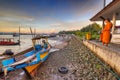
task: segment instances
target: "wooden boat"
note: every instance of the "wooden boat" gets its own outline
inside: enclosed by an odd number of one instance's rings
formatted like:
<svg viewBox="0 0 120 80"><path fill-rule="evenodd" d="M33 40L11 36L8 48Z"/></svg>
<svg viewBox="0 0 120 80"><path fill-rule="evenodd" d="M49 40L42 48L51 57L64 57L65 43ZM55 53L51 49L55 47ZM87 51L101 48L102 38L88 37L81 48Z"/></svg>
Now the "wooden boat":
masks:
<svg viewBox="0 0 120 80"><path fill-rule="evenodd" d="M17 42L16 41L15 43L14 38L0 38L0 45L19 45L20 43L19 39Z"/></svg>
<svg viewBox="0 0 120 80"><path fill-rule="evenodd" d="M13 37L19 37L19 33L13 33Z"/></svg>
<svg viewBox="0 0 120 80"><path fill-rule="evenodd" d="M43 39L47 41L47 37L42 37L44 36L40 37L37 37L32 39L33 44L33 48L30 48L32 49L28 52L27 52L21 56L23 56L26 57L21 60L17 61L16 62L16 57L13 57L8 59L2 60L2 66L3 64L2 71L3 71L5 76L6 76L8 71L13 71L17 69L21 69L20 68L24 70L25 72L29 77L30 78L34 76L36 72L36 71L40 65L42 63L47 59L49 55L49 51L51 47L50 47L49 43L47 48L43 48L41 45L41 41L39 40L43 40Z"/></svg>

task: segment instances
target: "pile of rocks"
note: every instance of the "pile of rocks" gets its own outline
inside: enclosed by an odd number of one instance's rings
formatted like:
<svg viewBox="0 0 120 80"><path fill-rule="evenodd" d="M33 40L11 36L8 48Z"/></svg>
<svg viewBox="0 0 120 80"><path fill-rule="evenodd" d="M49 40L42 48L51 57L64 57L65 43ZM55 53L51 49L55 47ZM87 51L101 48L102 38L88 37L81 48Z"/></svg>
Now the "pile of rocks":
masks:
<svg viewBox="0 0 120 80"><path fill-rule="evenodd" d="M67 46L60 50L51 54L50 56L46 61L46 62L41 65L43 66L40 66L38 73L35 77L34 80L116 80L116 78L102 65L100 63L95 56L93 52L90 51L87 47L83 45L82 41L81 41L78 39L74 37L72 37ZM59 67L60 67L63 66L67 67L68 71L68 73L66 74L62 74L58 71ZM108 68L110 67L106 65Z"/></svg>

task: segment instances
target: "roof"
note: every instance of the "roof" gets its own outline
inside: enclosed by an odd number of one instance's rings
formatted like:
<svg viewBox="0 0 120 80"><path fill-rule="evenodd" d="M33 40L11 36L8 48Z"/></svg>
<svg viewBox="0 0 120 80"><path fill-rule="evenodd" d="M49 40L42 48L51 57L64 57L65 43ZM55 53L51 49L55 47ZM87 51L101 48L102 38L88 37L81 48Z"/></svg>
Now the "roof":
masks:
<svg viewBox="0 0 120 80"><path fill-rule="evenodd" d="M113 14L116 13L116 17L117 15L116 20L120 20L120 0L114 0L104 8L89 20L94 21L101 21L103 20L99 17L101 16L105 18L110 18L112 21Z"/></svg>

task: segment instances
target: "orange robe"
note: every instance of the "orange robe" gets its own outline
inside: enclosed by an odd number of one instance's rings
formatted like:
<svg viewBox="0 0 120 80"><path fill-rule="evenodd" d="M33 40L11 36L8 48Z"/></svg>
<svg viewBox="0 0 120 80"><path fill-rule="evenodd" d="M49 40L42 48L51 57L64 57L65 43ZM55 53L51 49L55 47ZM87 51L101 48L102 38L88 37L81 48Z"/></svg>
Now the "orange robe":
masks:
<svg viewBox="0 0 120 80"><path fill-rule="evenodd" d="M102 42L106 44L108 44L110 41L110 31L112 27L112 23L111 22L107 22L102 32L103 32L102 38Z"/></svg>
<svg viewBox="0 0 120 80"><path fill-rule="evenodd" d="M100 41L104 40L103 39L103 31L102 29L100 36Z"/></svg>

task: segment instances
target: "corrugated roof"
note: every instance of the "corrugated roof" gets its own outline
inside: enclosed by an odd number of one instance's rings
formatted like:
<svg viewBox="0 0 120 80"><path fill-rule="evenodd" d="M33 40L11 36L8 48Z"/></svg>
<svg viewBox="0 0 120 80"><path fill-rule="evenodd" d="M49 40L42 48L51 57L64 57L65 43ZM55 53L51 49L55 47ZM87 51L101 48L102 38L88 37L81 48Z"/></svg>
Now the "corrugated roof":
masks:
<svg viewBox="0 0 120 80"><path fill-rule="evenodd" d="M114 0L104 8L89 20L94 21L99 21L103 20L99 17L101 16L105 18L109 18L112 19L113 14L116 13L117 15L116 20L120 20L120 0Z"/></svg>

